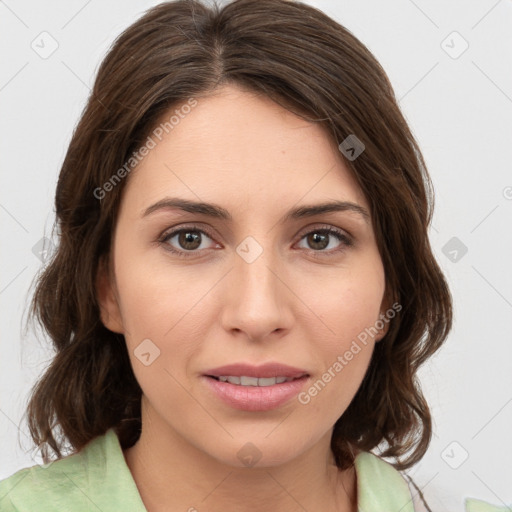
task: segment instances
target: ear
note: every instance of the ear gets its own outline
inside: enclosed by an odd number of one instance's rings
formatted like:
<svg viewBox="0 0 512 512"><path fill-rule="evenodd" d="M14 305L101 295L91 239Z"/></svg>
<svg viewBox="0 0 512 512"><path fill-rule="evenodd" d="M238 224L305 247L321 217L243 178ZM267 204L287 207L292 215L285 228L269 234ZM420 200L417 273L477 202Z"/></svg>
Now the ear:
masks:
<svg viewBox="0 0 512 512"><path fill-rule="evenodd" d="M380 312L378 320L376 322L376 327L379 331L375 338L375 342L381 341L383 337L387 334L390 325L391 319L386 313L391 308L391 302L388 297L388 293L386 292L381 304Z"/></svg>
<svg viewBox="0 0 512 512"><path fill-rule="evenodd" d="M113 277L110 272L109 265L106 258L101 258L98 267L96 278L96 290L97 298L100 309L100 315L103 325L108 329L117 333L124 334L124 329L119 305L115 291L115 285Z"/></svg>
<svg viewBox="0 0 512 512"><path fill-rule="evenodd" d="M378 334L374 337L375 342L378 342L382 340L382 339L387 333L389 329L389 319L386 323L386 318L384 313L380 313L379 320L381 320L381 318L384 325L383 329L380 329ZM381 323L377 324L380 325L380 324Z"/></svg>

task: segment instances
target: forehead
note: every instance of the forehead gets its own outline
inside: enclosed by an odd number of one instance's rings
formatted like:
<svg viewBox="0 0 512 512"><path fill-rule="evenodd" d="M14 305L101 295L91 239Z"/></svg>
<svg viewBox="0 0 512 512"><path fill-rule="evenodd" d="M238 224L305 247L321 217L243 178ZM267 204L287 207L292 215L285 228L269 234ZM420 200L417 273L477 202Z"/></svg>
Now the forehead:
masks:
<svg viewBox="0 0 512 512"><path fill-rule="evenodd" d="M175 113L172 124L159 131L159 138L153 136L155 144L129 177L124 200L140 213L151 202L157 201L168 195L223 204L229 209L252 211L279 207L296 203L302 199L306 202L331 199L348 200L367 206L365 199L351 171L344 162L334 141L329 138L323 125L308 122L263 96L232 86L224 86L209 96L196 98L197 103L193 108L180 110L180 105L176 105L162 117L158 126L165 127L164 123Z"/></svg>

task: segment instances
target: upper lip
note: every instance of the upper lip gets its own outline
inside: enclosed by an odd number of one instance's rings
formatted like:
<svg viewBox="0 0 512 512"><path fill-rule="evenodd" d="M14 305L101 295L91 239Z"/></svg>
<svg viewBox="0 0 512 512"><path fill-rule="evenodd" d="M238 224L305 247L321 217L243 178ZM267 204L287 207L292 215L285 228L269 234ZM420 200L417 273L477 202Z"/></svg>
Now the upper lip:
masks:
<svg viewBox="0 0 512 512"><path fill-rule="evenodd" d="M236 363L223 366L208 370L203 374L216 377L223 376L243 376L263 378L276 377L298 378L303 376L308 375L307 371L279 363L275 362L271 362L259 366L243 363Z"/></svg>

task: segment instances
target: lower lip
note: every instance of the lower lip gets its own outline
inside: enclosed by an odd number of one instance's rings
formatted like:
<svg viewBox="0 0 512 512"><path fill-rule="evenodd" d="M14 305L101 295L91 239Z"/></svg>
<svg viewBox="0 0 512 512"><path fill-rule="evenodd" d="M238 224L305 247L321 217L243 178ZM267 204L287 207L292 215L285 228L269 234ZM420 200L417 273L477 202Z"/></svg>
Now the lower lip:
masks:
<svg viewBox="0 0 512 512"><path fill-rule="evenodd" d="M275 409L281 406L300 393L309 377L305 376L291 381L264 387L256 386L244 386L232 384L228 382L223 382L207 376L203 376L207 384L217 397L235 409L250 411L265 411Z"/></svg>

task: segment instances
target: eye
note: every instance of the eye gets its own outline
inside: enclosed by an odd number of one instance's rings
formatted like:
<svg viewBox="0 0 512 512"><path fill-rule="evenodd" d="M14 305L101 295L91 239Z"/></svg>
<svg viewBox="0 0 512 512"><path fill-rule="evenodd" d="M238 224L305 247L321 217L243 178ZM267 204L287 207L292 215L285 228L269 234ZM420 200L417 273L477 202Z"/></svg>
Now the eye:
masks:
<svg viewBox="0 0 512 512"><path fill-rule="evenodd" d="M165 249L181 257L193 256L193 254L209 248L220 248L219 244L213 242L213 235L206 230L202 229L197 226L188 226L166 232L159 238L158 242L163 245ZM301 247L307 249L317 257L332 256L339 253L354 245L351 237L343 231L331 226L323 226L318 228L311 230L301 236L300 241L304 240L309 247ZM208 247L207 239L214 243L213 247Z"/></svg>
<svg viewBox="0 0 512 512"><path fill-rule="evenodd" d="M185 227L165 233L159 240L160 243L164 245L166 249L180 256L185 257L189 255L186 253L195 253L208 248L204 246L205 239L208 239L212 241L212 236L206 231L195 226Z"/></svg>
<svg viewBox="0 0 512 512"><path fill-rule="evenodd" d="M314 229L301 236L301 241L304 240L309 247L305 247L315 253L326 253L325 256L329 256L340 253L340 252L353 245L351 237L344 232L331 226Z"/></svg>

